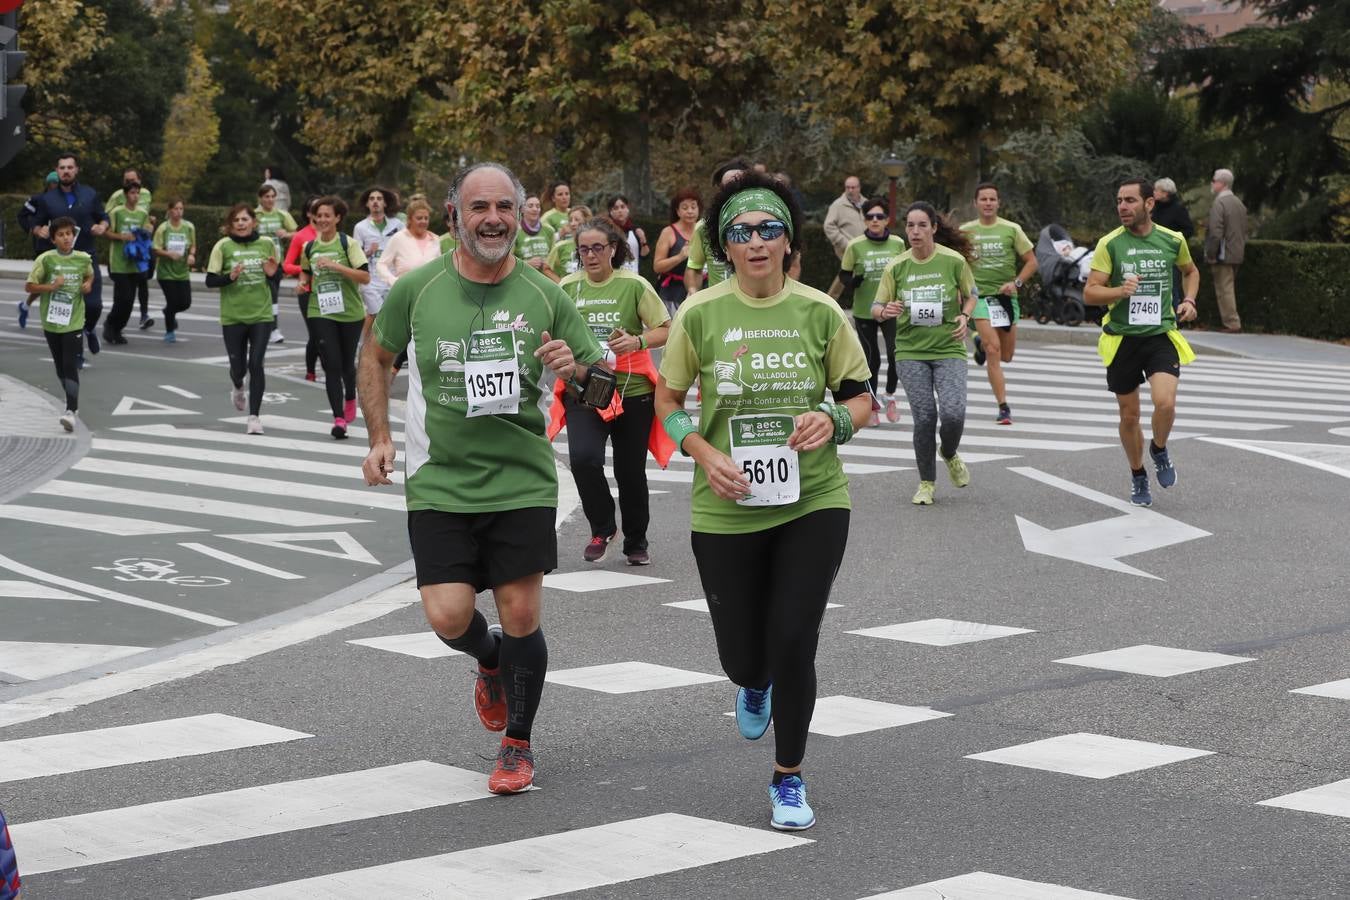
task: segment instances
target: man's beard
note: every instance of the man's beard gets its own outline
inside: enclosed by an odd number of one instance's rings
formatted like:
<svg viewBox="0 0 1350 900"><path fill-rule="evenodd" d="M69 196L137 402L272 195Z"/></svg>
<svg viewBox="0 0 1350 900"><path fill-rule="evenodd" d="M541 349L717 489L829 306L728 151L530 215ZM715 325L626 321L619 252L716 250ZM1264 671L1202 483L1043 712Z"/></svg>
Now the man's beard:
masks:
<svg viewBox="0 0 1350 900"><path fill-rule="evenodd" d="M456 235L461 246L478 262L484 265L495 265L501 262L514 251L515 226L505 228L502 247L500 251L492 251L485 248L480 241L477 234L467 228L462 221L458 221L455 226Z"/></svg>

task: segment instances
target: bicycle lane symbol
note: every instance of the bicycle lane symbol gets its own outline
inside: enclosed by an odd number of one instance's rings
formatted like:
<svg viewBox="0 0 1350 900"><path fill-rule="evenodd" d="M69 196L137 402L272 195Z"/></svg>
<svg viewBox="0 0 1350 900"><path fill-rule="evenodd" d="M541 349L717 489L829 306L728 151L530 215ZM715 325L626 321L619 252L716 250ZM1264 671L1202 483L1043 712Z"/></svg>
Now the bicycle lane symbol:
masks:
<svg viewBox="0 0 1350 900"><path fill-rule="evenodd" d="M114 561L111 566L92 566L94 570L113 572L116 580L124 582L161 582L183 587L217 587L231 584L229 579L214 576L194 575L180 575L172 562L166 560L149 558L122 558Z"/></svg>

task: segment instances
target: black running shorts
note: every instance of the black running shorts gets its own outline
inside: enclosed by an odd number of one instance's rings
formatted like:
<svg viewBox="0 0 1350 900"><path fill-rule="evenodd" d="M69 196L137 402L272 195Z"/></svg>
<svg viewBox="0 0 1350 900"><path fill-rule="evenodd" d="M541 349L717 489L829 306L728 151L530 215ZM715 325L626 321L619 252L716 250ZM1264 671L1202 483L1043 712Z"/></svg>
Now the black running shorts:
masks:
<svg viewBox="0 0 1350 900"><path fill-rule="evenodd" d="M1124 336L1112 363L1107 367L1107 389L1118 395L1132 393L1152 375L1162 372L1180 378L1180 362L1177 349L1166 333L1141 336Z"/></svg>
<svg viewBox="0 0 1350 900"><path fill-rule="evenodd" d="M550 572L558 565L555 525L556 510L551 507L532 507L498 512L476 513L454 513L437 510L413 510L408 512L408 528L419 588L428 584L464 583L481 592L532 574Z"/></svg>

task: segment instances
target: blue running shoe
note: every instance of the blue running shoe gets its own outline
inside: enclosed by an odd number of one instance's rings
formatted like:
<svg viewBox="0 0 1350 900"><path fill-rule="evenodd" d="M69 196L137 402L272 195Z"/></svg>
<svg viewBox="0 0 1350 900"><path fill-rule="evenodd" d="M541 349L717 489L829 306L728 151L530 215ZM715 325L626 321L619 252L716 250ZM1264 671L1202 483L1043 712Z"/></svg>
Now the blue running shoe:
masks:
<svg viewBox="0 0 1350 900"><path fill-rule="evenodd" d="M26 301L19 301L18 306L18 320L20 329L26 329L29 313L28 305Z"/></svg>
<svg viewBox="0 0 1350 900"><path fill-rule="evenodd" d="M101 349L101 345L98 337L95 331L90 330L85 332L86 337L90 353L95 355L99 353Z"/></svg>
<svg viewBox="0 0 1350 900"><path fill-rule="evenodd" d="M1165 447L1159 452L1154 452L1150 445L1149 452L1155 466L1157 481L1162 488L1169 488L1175 485L1177 481L1177 476L1175 468L1170 459L1170 455Z"/></svg>
<svg viewBox="0 0 1350 900"><path fill-rule="evenodd" d="M763 736L770 722L772 709L772 684L762 690L741 687L738 692L735 708L735 716L740 735L749 740L756 740Z"/></svg>
<svg viewBox="0 0 1350 900"><path fill-rule="evenodd" d="M1134 505L1144 507L1150 507L1152 503L1152 498L1147 473L1135 476L1132 476L1132 484L1130 501Z"/></svg>
<svg viewBox="0 0 1350 900"><path fill-rule="evenodd" d="M176 343L176 336L174 330L167 330L164 335L163 339L164 343Z"/></svg>
<svg viewBox="0 0 1350 900"><path fill-rule="evenodd" d="M977 365L984 366L986 359L986 353L983 348L980 336L977 334L973 336L974 353L973 356Z"/></svg>
<svg viewBox="0 0 1350 900"><path fill-rule="evenodd" d="M794 774L784 777L777 785L771 783L768 790L772 805L771 826L777 830L790 831L804 830L813 826L816 820L814 813L806 799L806 789L803 781L799 775Z"/></svg>

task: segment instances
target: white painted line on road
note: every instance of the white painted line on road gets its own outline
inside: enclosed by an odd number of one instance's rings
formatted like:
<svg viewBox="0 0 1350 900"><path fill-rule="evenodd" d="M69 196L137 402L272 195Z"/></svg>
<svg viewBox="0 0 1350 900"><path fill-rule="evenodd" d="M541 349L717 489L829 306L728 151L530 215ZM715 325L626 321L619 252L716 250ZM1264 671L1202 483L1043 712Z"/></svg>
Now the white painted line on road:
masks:
<svg viewBox="0 0 1350 900"><path fill-rule="evenodd" d="M201 399L201 396L185 389L172 385L158 385L161 389L189 399Z"/></svg>
<svg viewBox="0 0 1350 900"><path fill-rule="evenodd" d="M1074 733L967 756L964 758L1061 773L1096 779L1102 779L1214 754L1209 751L1088 733Z"/></svg>
<svg viewBox="0 0 1350 900"><path fill-rule="evenodd" d="M0 580L0 597L20 599L69 600L88 602L97 602L94 598L82 596L35 582L28 581Z"/></svg>
<svg viewBox="0 0 1350 900"><path fill-rule="evenodd" d="M302 356L306 352L304 346L292 348L280 349L269 347L266 356L267 360L283 357ZM190 362L207 365L225 365L229 363L229 355L205 357L189 360Z"/></svg>
<svg viewBox="0 0 1350 900"><path fill-rule="evenodd" d="M850 634L934 646L950 646L1022 634L1034 633L1032 629L986 624L942 618L936 618L878 627L846 631Z"/></svg>
<svg viewBox="0 0 1350 900"><path fill-rule="evenodd" d="M236 663L378 618L420 601L413 582L407 581L351 604L305 619L187 652L175 657L77 684L26 696L0 704L0 728L72 710L88 704L152 686L181 679Z"/></svg>
<svg viewBox="0 0 1350 900"><path fill-rule="evenodd" d="M725 677L636 661L616 663L547 672L546 681L567 686L609 694L623 694L673 688L699 684L725 681Z"/></svg>
<svg viewBox="0 0 1350 900"><path fill-rule="evenodd" d="M23 522L95 532L102 534L121 536L143 536L195 532L199 532L205 529L130 517L100 515L77 511L13 504L0 504L0 520Z"/></svg>
<svg viewBox="0 0 1350 900"><path fill-rule="evenodd" d="M1258 802L1258 805L1277 807L1306 812L1350 818L1350 779L1343 780Z"/></svg>
<svg viewBox="0 0 1350 900"><path fill-rule="evenodd" d="M1343 477L1350 478L1350 445L1290 442L1242 441L1232 439L1202 438L1207 442L1242 449L1310 467Z"/></svg>
<svg viewBox="0 0 1350 900"><path fill-rule="evenodd" d="M0 670L30 680L38 680L100 664L145 651L150 648L136 646L18 641L0 641Z"/></svg>
<svg viewBox="0 0 1350 900"><path fill-rule="evenodd" d="M291 741L313 736L302 732L227 715L209 714L0 742L0 783L205 754Z"/></svg>
<svg viewBox="0 0 1350 900"><path fill-rule="evenodd" d="M962 875L925 883L908 888L867 897L861 900L951 900L1131 900L1126 897L1066 887L1049 883L1037 882L977 871Z"/></svg>
<svg viewBox="0 0 1350 900"><path fill-rule="evenodd" d="M10 835L23 850L24 874L33 875L301 830L412 812L492 797L482 774L425 760L121 808L13 825Z"/></svg>
<svg viewBox="0 0 1350 900"><path fill-rule="evenodd" d="M91 443L93 451L147 455L172 460L185 460L248 467L254 469L269 469L289 473L299 469L308 474L347 479L357 483L362 481L360 464L355 461L345 464L320 462L292 456L276 456L254 453L228 451L178 444L127 441L95 437ZM396 483L402 483L403 472L394 472L388 477Z"/></svg>
<svg viewBox="0 0 1350 900"><path fill-rule="evenodd" d="M39 570L0 554L0 567L6 568L18 574L41 581L80 591L93 596L129 605L152 610L219 627L229 626L238 624L230 620L147 600L86 584Z"/></svg>
<svg viewBox="0 0 1350 900"><path fill-rule="evenodd" d="M279 480L250 475L243 477L236 473L131 463L109 458L92 459L87 457L72 466L73 470L101 475L143 478L166 483L176 482L223 489L232 492L264 494L273 497L289 497L400 511L407 509L402 490L346 489L323 485Z"/></svg>
<svg viewBox="0 0 1350 900"><path fill-rule="evenodd" d="M589 592L624 588L669 582L669 579L635 575L604 569L592 569L594 570L565 573L552 573L544 576L543 587L572 592Z"/></svg>
<svg viewBox="0 0 1350 900"><path fill-rule="evenodd" d="M170 414L191 415L199 415L198 411L185 409L153 401L145 400L128 396L124 396L110 414L116 416L147 415L166 415Z"/></svg>
<svg viewBox="0 0 1350 900"><path fill-rule="evenodd" d="M1064 441L1014 437L1011 428L1003 433L1011 436L997 437L966 433L962 436L961 447L978 447L1011 450L1046 450L1072 452L1109 448L1112 444L1100 442ZM911 430L868 428L857 432L856 437L867 440L909 444L913 437Z"/></svg>
<svg viewBox="0 0 1350 900"><path fill-rule="evenodd" d="M1118 412L1093 412L1081 405L1076 411L1062 411L1063 404L1044 398L1032 398L1025 401L1019 399L1014 402L1014 426L1002 426L1014 432L1019 431L1023 423L1031 420L1068 421L1080 423L1094 422L1112 425L1111 433L1116 433L1119 417ZM1207 431L1238 431L1247 432L1280 430L1289 426L1280 424L1260 422L1234 422L1226 420L1197 419L1197 410L1187 408L1183 415L1187 427ZM1213 415L1223 415L1222 411L1216 411Z"/></svg>
<svg viewBox="0 0 1350 900"><path fill-rule="evenodd" d="M1350 700L1350 678L1339 680L1291 690L1290 693L1303 694L1345 700Z"/></svg>
<svg viewBox="0 0 1350 900"><path fill-rule="evenodd" d="M310 419L282 415L264 414L263 419L264 427L275 430L299 432L317 436L328 435L332 420ZM366 439L369 435L363 426L349 424L347 430L350 439ZM220 419L220 421L231 424L245 424L246 417L234 416ZM404 432L391 432L391 440L398 446L404 442Z"/></svg>
<svg viewBox="0 0 1350 900"><path fill-rule="evenodd" d="M369 520L305 512L289 509L182 495L111 487L104 485L55 480L35 488L31 493L38 494L204 515L294 527L328 526L369 522Z"/></svg>
<svg viewBox="0 0 1350 900"><path fill-rule="evenodd" d="M1145 644L1055 660L1056 663L1165 678L1220 667L1253 661L1255 658L1234 656L1218 653L1196 651Z"/></svg>
<svg viewBox="0 0 1350 900"><path fill-rule="evenodd" d="M180 542L179 546L195 551L222 562L253 572L284 580L303 580L305 576L272 567L197 542Z"/></svg>
<svg viewBox="0 0 1350 900"><path fill-rule="evenodd" d="M411 633L349 640L348 644L358 645L424 659L435 659L466 655L460 651L454 650L442 641L430 630Z"/></svg>
<svg viewBox="0 0 1350 900"><path fill-rule="evenodd" d="M869 732L947 717L953 714L934 710L928 707L909 706L881 702L862 698L838 695L818 698L809 728L812 733L836 737Z"/></svg>
<svg viewBox="0 0 1350 900"><path fill-rule="evenodd" d="M298 451L303 454L333 455L363 460L369 451L363 444L333 440L326 427L322 432L315 432L315 438L322 434L322 440L309 440L258 435L249 435L240 431L218 431L200 428L177 427L171 424L164 423L155 425L123 426L113 429L118 432L177 440L196 440L250 447L256 449ZM269 420L264 426L271 427Z"/></svg>
<svg viewBox="0 0 1350 900"><path fill-rule="evenodd" d="M621 883L810 844L810 840L761 828L751 828L672 813L662 814L300 880L216 896L204 900L292 900L300 896L316 900L364 900L373 896L450 900L495 897L529 900Z"/></svg>
<svg viewBox="0 0 1350 900"><path fill-rule="evenodd" d="M705 597L693 600L669 602L662 605L675 608L697 612L708 613L708 606ZM841 604L834 603L827 603L825 609L841 608Z"/></svg>
<svg viewBox="0 0 1350 900"><path fill-rule="evenodd" d="M378 560L347 532L316 532L310 533L299 532L293 533L245 534L221 534L216 536L273 548L293 551L375 565L380 564ZM333 550L306 545L315 541L333 543L339 549Z"/></svg>
<svg viewBox="0 0 1350 900"><path fill-rule="evenodd" d="M1225 388L1247 397L1266 397L1322 398L1339 403L1345 395L1334 380L1321 381L1303 377L1287 379L1276 378L1247 371L1240 374L1196 369L1190 366L1183 372L1182 381L1188 394L1193 390L1208 391ZM1018 382L1049 382L1075 386L1100 387L1104 382L1104 369L1099 365L1093 371L1085 367L1059 364L1024 363L1020 360L1004 369L1009 386L1015 389Z"/></svg>

